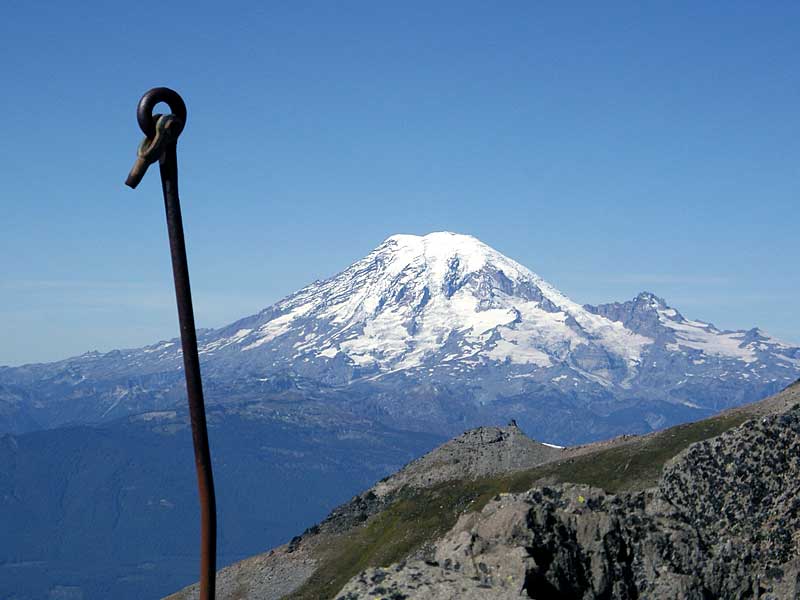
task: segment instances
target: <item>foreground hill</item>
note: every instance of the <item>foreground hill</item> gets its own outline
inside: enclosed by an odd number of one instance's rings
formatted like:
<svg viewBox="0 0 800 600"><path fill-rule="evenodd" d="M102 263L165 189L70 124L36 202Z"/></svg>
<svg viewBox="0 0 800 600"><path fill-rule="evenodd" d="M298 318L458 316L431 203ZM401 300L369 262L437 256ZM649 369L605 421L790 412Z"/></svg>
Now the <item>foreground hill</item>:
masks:
<svg viewBox="0 0 800 600"><path fill-rule="evenodd" d="M547 589L568 597L601 597L619 581L618 597L636 597L634 590L649 590L660 597L703 598L702 591L735 598L744 587L761 585L777 598L792 586L797 567L797 526L796 483L800 478L800 412L800 385L796 384L774 397L700 421L644 436L627 436L587 446L559 449L529 442L527 449L539 448L548 454L519 451L517 427L476 430L453 440L334 511L326 520L284 546L224 569L219 576L219 599L281 599L405 597L418 598L489 597L487 590L517 598L522 589ZM474 568L454 558L465 532L485 541L468 549L476 557ZM608 535L622 555L593 546L594 533ZM533 556L519 555L520 542L530 545L531 536L545 544ZM689 573L691 577L666 576L657 585L646 569ZM509 469L475 468L475 456L495 455L483 465L505 463ZM553 523L563 523L562 533L578 540L565 545L554 536ZM646 563L629 564L617 557L637 552L646 558ZM673 548L677 554L672 563L653 548ZM174 600L197 597L193 587L169 597ZM527 468L517 459L523 455L540 465ZM727 547L713 541L722 536L733 540ZM620 575L605 579L597 574L604 571ZM427 469L433 474L430 483L423 479Z"/></svg>
<svg viewBox="0 0 800 600"><path fill-rule="evenodd" d="M797 598L800 593L800 405L784 413L750 421L713 439L697 443L668 462L655 489L610 494L595 486L568 484L538 486L524 493L498 495L481 511L461 516L455 526L427 551L428 556L365 571L350 581L337 597L341 600L364 600L382 597L427 600L503 598L587 598L701 600L708 598Z"/></svg>

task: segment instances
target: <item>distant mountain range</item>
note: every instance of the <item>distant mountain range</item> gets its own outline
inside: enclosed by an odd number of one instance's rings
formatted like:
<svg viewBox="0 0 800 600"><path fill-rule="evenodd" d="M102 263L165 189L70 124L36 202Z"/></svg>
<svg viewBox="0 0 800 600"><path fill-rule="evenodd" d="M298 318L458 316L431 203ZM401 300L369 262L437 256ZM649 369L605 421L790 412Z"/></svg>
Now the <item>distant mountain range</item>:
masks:
<svg viewBox="0 0 800 600"><path fill-rule="evenodd" d="M470 236L443 232L423 236L395 235L335 277L312 284L270 307L223 328L200 332L201 359L210 401L225 403L263 399L289 389L312 389L323 396L347 390L349 408L391 426L451 435L471 426L515 418L537 437L562 443L581 442L630 431L642 432L702 416L777 392L800 375L800 349L776 340L759 329L722 331L709 323L688 319L658 296L644 291L631 301L593 306L576 304L533 272ZM0 431L21 432L70 424L107 422L129 414L170 408L184 398L179 340L169 340L138 349L88 354L56 363L0 369Z"/></svg>

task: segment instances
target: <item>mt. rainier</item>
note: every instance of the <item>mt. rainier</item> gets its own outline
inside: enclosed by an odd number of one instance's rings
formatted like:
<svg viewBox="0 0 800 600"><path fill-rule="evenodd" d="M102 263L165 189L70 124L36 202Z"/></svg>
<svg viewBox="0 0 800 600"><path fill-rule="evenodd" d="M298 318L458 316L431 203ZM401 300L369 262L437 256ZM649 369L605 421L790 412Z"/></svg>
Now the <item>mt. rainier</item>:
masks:
<svg viewBox="0 0 800 600"><path fill-rule="evenodd" d="M297 361L330 361L338 358L351 367L350 379L412 369L453 369L464 371L484 363L497 362L514 365L516 370L531 371L563 364L580 347L588 344L603 349L620 368L600 371L596 377L609 383L638 363L643 347L653 341L570 301L535 274L472 237L447 233L434 233L426 236L394 235L361 260L330 280L314 283L258 315L233 324L222 336L203 346L202 351L210 355L231 347L244 353L279 343L286 351L279 354L285 368Z"/></svg>
<svg viewBox="0 0 800 600"><path fill-rule="evenodd" d="M322 412L334 404L393 426L448 433L513 417L534 435L562 442L582 441L611 434L645 430L695 418L776 392L800 376L800 351L757 330L720 331L711 324L689 320L652 293L642 293L629 302L590 306L578 305L528 269L470 236L442 232L423 236L395 235L335 277L310 285L261 312L220 329L200 332L201 359L211 398L226 403L269 399L290 389L324 399ZM36 399L26 417L51 426L74 416L63 407L64 396L76 398L82 410L79 420L92 421L166 406L180 396L180 354L177 339L136 350L87 355L52 364L0 370L0 382Z"/></svg>

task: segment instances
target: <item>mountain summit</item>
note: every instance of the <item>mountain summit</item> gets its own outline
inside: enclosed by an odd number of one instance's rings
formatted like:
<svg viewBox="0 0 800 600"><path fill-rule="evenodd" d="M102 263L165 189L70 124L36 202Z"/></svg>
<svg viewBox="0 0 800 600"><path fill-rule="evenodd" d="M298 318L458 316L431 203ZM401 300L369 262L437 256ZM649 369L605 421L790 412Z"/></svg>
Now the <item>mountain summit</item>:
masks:
<svg viewBox="0 0 800 600"><path fill-rule="evenodd" d="M351 366L354 377L421 368L465 371L488 361L522 366L524 370L549 368L562 363L581 346L589 344L608 354L621 367L619 375L601 369L596 376L609 382L624 375L639 362L642 348L652 341L617 322L593 313L568 299L536 274L473 237L439 231L425 236L395 235L341 273L325 281L312 284L254 317L235 323L223 335L204 345L201 351L211 354L230 347L245 353L266 346L291 344L293 351L280 353L286 367L297 361L339 360Z"/></svg>
<svg viewBox="0 0 800 600"><path fill-rule="evenodd" d="M645 292L626 302L591 306L572 301L532 271L471 236L439 231L424 236L394 235L338 275L311 284L258 313L199 336L201 359L210 399L225 403L265 401L277 394L318 399L323 405L305 413L296 402L283 414L292 419L330 418L332 396L340 408L375 418L390 426L452 434L474 425L503 422L514 417L537 438L568 444L626 432L643 431L702 417L732 405L760 399L785 387L800 376L800 348L789 346L756 329L723 331L709 323L688 319L653 293ZM5 430L31 429L33 423L50 427L63 423L103 421L136 412L172 407L182 390L180 344L174 339L136 350L94 353L48 365L34 365L0 371L0 424Z"/></svg>

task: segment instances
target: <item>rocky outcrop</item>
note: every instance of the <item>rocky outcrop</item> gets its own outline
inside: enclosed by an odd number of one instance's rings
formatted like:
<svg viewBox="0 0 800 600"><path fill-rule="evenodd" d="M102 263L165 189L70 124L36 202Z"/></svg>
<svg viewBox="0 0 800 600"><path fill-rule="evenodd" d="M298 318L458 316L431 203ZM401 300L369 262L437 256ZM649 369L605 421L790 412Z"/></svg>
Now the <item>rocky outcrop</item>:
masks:
<svg viewBox="0 0 800 600"><path fill-rule="evenodd" d="M694 445L666 466L661 480L660 491L680 515L703 532L705 541L714 553L721 556L730 555L740 561L776 568L800 555L800 409L796 408L782 415L751 421L736 429L720 436Z"/></svg>
<svg viewBox="0 0 800 600"><path fill-rule="evenodd" d="M568 484L536 488L524 493L499 495L480 512L463 515L454 528L438 541L427 560L413 560L382 569L369 569L350 581L337 598L344 600L372 598L437 600L455 598L549 598L613 599L800 598L800 408L796 407L783 414L755 419L714 439L694 444L667 464L657 488L633 493L609 494L592 487Z"/></svg>
<svg viewBox="0 0 800 600"><path fill-rule="evenodd" d="M324 521L308 530L304 534L313 533L339 534L358 526L396 500L403 489L423 489L448 481L479 478L526 469L557 459L567 453L568 449L540 443L530 438L512 420L507 427L484 426L469 430L408 464L396 473L380 481L370 489L331 511ZM299 543L303 536L299 536L292 542Z"/></svg>
<svg viewBox="0 0 800 600"><path fill-rule="evenodd" d="M378 483L373 489L376 495L381 496L394 492L406 486L414 488L426 488L441 482L462 479L474 479L529 468L558 458L564 453L562 448L537 442L526 435L512 420L507 427L480 427L467 431L406 466L397 473Z"/></svg>
<svg viewBox="0 0 800 600"><path fill-rule="evenodd" d="M304 535L311 533L339 534L361 524L397 499L402 489L425 489L446 481L468 480L527 469L555 460L569 453L568 449L540 443L530 438L512 421L506 427L484 426L467 431L408 464L396 473L380 481L373 487L333 510L324 521L306 531ZM299 543L303 536L298 536L290 545Z"/></svg>

